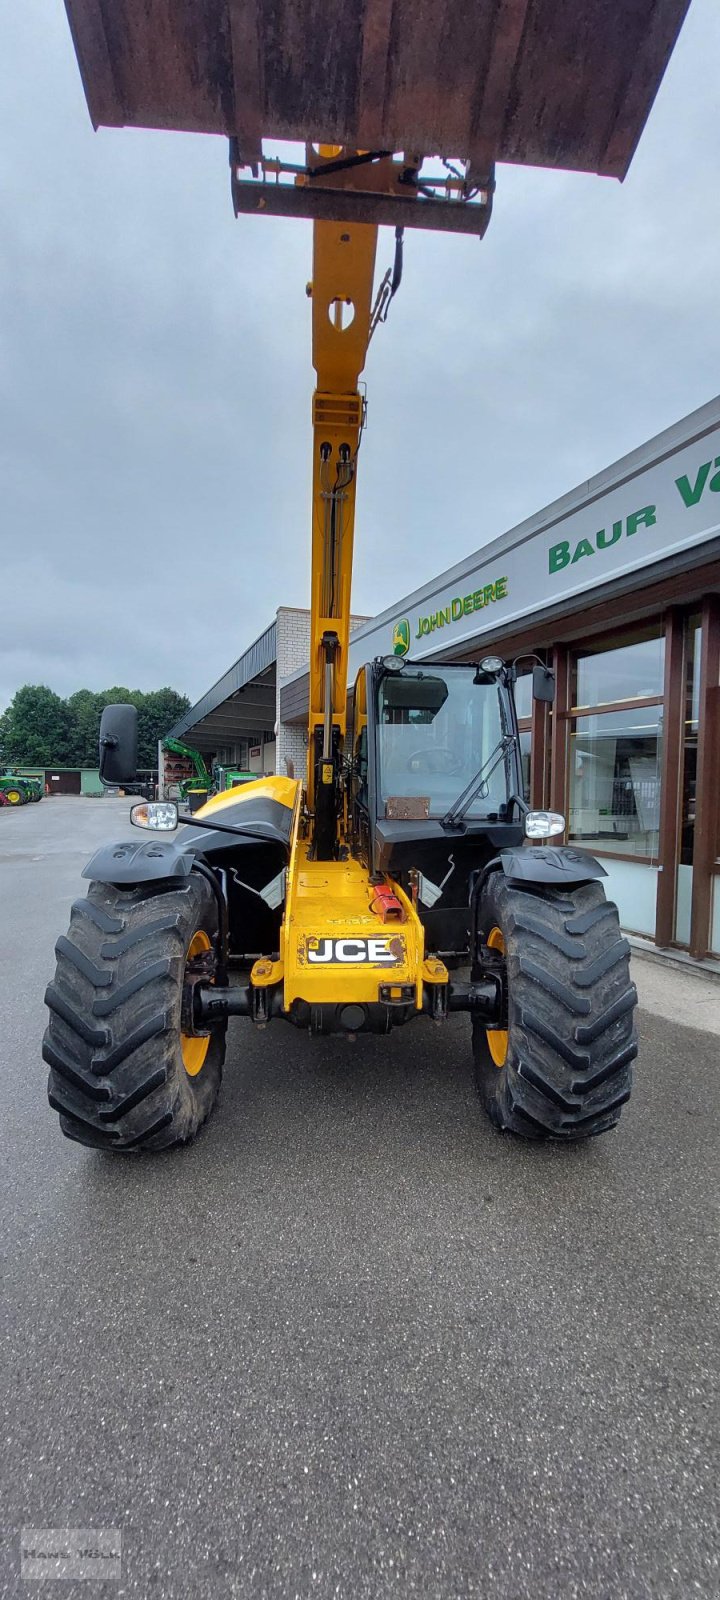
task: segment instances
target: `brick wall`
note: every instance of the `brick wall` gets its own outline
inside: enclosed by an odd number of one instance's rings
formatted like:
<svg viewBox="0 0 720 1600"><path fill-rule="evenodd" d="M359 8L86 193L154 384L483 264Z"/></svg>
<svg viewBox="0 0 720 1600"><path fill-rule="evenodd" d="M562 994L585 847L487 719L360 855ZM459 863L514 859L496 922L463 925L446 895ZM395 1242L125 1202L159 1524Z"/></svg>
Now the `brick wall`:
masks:
<svg viewBox="0 0 720 1600"><path fill-rule="evenodd" d="M295 777L304 779L306 766L307 736L305 725L281 724L279 713L281 684L294 672L309 663L310 630L310 610L280 607L277 614L276 724L277 728L276 753L276 772L286 776L290 762ZM368 620L365 616L352 616L351 630Z"/></svg>

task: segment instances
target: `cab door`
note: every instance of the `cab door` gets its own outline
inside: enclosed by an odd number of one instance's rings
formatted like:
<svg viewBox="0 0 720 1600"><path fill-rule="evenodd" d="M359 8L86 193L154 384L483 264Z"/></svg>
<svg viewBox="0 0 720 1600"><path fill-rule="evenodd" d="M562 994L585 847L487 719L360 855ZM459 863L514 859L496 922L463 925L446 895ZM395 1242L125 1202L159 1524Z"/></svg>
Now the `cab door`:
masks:
<svg viewBox="0 0 720 1600"><path fill-rule="evenodd" d="M369 766L367 700L367 669L362 666L356 677L353 694L352 735L352 748L349 793L350 825L358 853L363 859L368 859L369 841Z"/></svg>

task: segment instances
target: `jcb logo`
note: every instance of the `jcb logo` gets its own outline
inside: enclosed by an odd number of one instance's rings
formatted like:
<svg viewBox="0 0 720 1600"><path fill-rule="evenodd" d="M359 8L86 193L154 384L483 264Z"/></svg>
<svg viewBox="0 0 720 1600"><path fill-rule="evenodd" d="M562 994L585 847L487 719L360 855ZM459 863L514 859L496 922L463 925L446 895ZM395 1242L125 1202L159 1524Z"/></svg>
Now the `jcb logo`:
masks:
<svg viewBox="0 0 720 1600"><path fill-rule="evenodd" d="M327 938L308 940L308 962L314 964L361 964L390 965L401 963L404 959L404 947L402 941L397 938L391 939L374 937L365 939L341 938L337 939Z"/></svg>

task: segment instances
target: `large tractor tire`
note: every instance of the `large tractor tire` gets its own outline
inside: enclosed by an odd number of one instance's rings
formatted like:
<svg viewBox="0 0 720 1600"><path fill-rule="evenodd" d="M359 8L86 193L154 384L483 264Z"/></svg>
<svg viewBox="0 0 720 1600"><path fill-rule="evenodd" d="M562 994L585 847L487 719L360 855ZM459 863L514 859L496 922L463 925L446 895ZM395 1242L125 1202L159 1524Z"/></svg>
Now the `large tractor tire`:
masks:
<svg viewBox="0 0 720 1600"><path fill-rule="evenodd" d="M20 789L12 786L5 791L7 804L17 806L24 804L27 798L26 794Z"/></svg>
<svg viewBox="0 0 720 1600"><path fill-rule="evenodd" d="M629 945L620 933L617 910L597 881L572 889L531 891L509 883L500 873L494 873L482 899L479 928L481 943L488 948L506 977L507 1027L490 1031L473 1018L473 1049L478 1092L491 1121L498 1127L531 1139L580 1140L613 1129L631 1090L631 1064L638 1051L633 1016L637 997L629 972Z"/></svg>
<svg viewBox="0 0 720 1600"><path fill-rule="evenodd" d="M192 1140L212 1110L219 1094L225 1050L226 1023L215 1026L207 1037L182 1034L181 1002L186 966L208 951L218 922L215 898L206 880L194 872L181 886L162 890L156 884L125 891L93 882L86 898L74 902L68 936L57 940L57 971L44 996L51 1015L43 1043L43 1057L50 1067L48 1094L66 1136L83 1144L119 1152L154 1151Z"/></svg>

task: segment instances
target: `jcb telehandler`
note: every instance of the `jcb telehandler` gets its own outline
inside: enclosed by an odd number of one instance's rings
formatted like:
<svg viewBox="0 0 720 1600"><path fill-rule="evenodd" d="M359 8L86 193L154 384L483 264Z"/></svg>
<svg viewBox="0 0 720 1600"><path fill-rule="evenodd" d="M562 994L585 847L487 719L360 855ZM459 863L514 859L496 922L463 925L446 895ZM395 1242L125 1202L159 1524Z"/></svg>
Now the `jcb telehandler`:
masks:
<svg viewBox="0 0 720 1600"><path fill-rule="evenodd" d="M604 0L507 0L473 9L438 0L431 40L410 0L328 8L300 3L282 12L252 0L196 0L192 32L185 11L153 0L114 0L112 15L95 0L66 0L93 120L228 133L235 210L313 217L313 472L310 688L307 781L271 776L215 796L191 818L166 802L136 804L131 815L143 834L101 848L85 868L88 896L74 903L69 934L59 939L43 1054L50 1068L49 1095L69 1138L117 1152L160 1149L192 1138L218 1099L228 1019L351 1036L413 1026L419 1051L429 1047L429 1031L462 1010L469 1017L478 1089L494 1124L532 1139L581 1140L614 1127L630 1091L636 997L615 907L604 898L602 866L587 853L562 845L563 817L529 810L523 798L513 691L516 669L493 654L470 666L412 662L400 653L365 663L346 697L356 474L365 405L358 386L369 340L400 282L404 225L484 233L490 215L495 157L624 175L684 12L684 0L608 8ZM101 727L101 775L107 783L131 785L136 763L135 711L106 707ZM396 227L395 262L372 299L377 230L382 221ZM259 133L305 142L304 162L267 158ZM552 700L552 674L536 663L534 694ZM448 156L439 174L418 153L430 149Z"/></svg>

